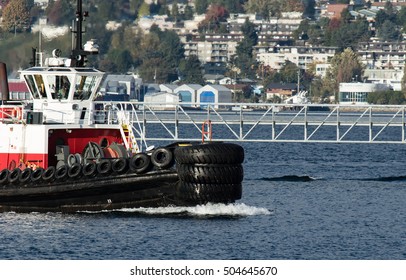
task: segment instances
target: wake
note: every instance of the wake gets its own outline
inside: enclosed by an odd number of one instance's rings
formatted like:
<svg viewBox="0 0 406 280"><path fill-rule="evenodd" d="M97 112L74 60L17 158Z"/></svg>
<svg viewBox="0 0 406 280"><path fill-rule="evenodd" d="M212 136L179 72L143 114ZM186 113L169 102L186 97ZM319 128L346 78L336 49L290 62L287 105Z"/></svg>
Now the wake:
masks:
<svg viewBox="0 0 406 280"><path fill-rule="evenodd" d="M128 213L134 213L144 215L153 215L151 216L161 215L163 216L168 215L200 217L219 217L223 216L232 217L243 217L252 216L267 215L271 215L271 211L265 208L250 206L243 203L225 204L219 204L207 203L209 204L187 207L174 206L151 208L126 208L108 211L92 212L91 213L115 212Z"/></svg>

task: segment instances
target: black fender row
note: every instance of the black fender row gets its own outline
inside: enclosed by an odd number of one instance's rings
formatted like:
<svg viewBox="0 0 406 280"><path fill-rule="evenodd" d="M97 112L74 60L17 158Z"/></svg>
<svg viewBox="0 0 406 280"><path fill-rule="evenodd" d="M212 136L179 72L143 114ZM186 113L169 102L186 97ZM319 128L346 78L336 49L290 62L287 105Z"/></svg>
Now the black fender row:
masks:
<svg viewBox="0 0 406 280"><path fill-rule="evenodd" d="M151 155L144 153L138 153L129 158L124 157L107 159L102 159L98 162L92 161L88 161L81 164L76 162L68 165L63 165L57 168L52 165L46 169L42 168L31 169L27 168L23 170L16 168L12 170L4 169L0 171L0 185L13 184L23 184L45 182L62 181L70 179L76 179L84 177L108 176L129 173L143 174L154 169L161 170L171 168L175 162L172 149L164 148L158 148L152 151Z"/></svg>

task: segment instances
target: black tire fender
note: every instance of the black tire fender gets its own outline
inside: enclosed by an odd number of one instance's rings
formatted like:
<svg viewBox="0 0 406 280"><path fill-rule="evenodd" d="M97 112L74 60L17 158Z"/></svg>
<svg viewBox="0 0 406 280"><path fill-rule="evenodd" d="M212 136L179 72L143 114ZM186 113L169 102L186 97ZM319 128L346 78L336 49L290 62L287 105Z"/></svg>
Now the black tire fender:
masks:
<svg viewBox="0 0 406 280"><path fill-rule="evenodd" d="M40 182L42 179L42 174L43 174L45 170L44 169L40 167L41 168L36 168L31 174L31 181L34 183Z"/></svg>
<svg viewBox="0 0 406 280"><path fill-rule="evenodd" d="M204 184L237 184L242 182L244 175L243 168L241 164L177 164L177 170L179 177L182 181L193 183Z"/></svg>
<svg viewBox="0 0 406 280"><path fill-rule="evenodd" d="M8 181L13 184L19 182L19 177L21 173L21 169L17 168L13 169L8 175Z"/></svg>
<svg viewBox="0 0 406 280"><path fill-rule="evenodd" d="M8 169L4 169L0 171L0 184L7 184L8 182L8 178L10 171Z"/></svg>
<svg viewBox="0 0 406 280"><path fill-rule="evenodd" d="M125 158L116 158L118 159L114 159L112 163L112 171L118 174L121 174L127 171L128 165L127 159Z"/></svg>
<svg viewBox="0 0 406 280"><path fill-rule="evenodd" d="M97 171L97 166L95 162L93 161L89 161L83 166L82 171L83 175L88 177L92 177L96 175Z"/></svg>
<svg viewBox="0 0 406 280"><path fill-rule="evenodd" d="M80 177L82 173L82 166L78 163L74 163L70 168L69 166L68 173L68 177L71 179L76 179Z"/></svg>
<svg viewBox="0 0 406 280"><path fill-rule="evenodd" d="M177 195L180 199L190 203L196 204L217 203L232 203L241 198L242 194L242 184L203 184L184 182L180 182L177 188Z"/></svg>
<svg viewBox="0 0 406 280"><path fill-rule="evenodd" d="M171 150L167 148L163 147L161 147L154 150L151 155L151 161L153 165L159 168L163 169L171 167L174 163L174 156Z"/></svg>
<svg viewBox="0 0 406 280"><path fill-rule="evenodd" d="M110 173L111 171L111 167L112 165L110 160L109 160L103 159L105 160L101 160L97 165L97 172L102 175L106 175Z"/></svg>
<svg viewBox="0 0 406 280"><path fill-rule="evenodd" d="M67 179L68 175L68 169L69 169L67 165L64 165L60 166L60 167L56 169L55 176L56 180L62 180L60 181Z"/></svg>
<svg viewBox="0 0 406 280"><path fill-rule="evenodd" d="M244 149L240 146L233 143L211 142L212 143L176 147L174 153L176 162L182 164L241 164L244 160Z"/></svg>
<svg viewBox="0 0 406 280"><path fill-rule="evenodd" d="M25 184L29 182L31 178L32 170L31 168L24 168L26 169L22 170L19 176L19 181L21 184Z"/></svg>
<svg viewBox="0 0 406 280"><path fill-rule="evenodd" d="M148 171L151 165L151 159L147 154L143 153L137 153L131 157L129 163L130 170L138 174L140 174L144 173Z"/></svg>
<svg viewBox="0 0 406 280"><path fill-rule="evenodd" d="M51 166L49 167L44 171L42 175L42 179L47 182L52 180L56 178L55 177L56 170L54 166Z"/></svg>

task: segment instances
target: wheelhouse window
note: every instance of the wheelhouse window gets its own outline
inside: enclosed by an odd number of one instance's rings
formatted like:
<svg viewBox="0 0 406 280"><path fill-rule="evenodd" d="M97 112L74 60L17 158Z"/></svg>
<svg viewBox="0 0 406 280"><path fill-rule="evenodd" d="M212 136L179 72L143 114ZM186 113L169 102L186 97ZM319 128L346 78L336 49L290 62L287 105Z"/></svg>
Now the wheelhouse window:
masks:
<svg viewBox="0 0 406 280"><path fill-rule="evenodd" d="M38 75L28 75L24 76L25 79L32 94L34 99L38 99L45 98L46 100L46 96L45 85L42 76L37 74Z"/></svg>
<svg viewBox="0 0 406 280"><path fill-rule="evenodd" d="M50 92L53 100L54 99L64 100L68 99L70 90L71 84L69 77L65 75L49 75L48 78L48 83L50 88Z"/></svg>
<svg viewBox="0 0 406 280"><path fill-rule="evenodd" d="M78 78L76 82L75 90L73 98L75 100L87 100L90 98L91 94L96 82L96 77L94 76L82 76Z"/></svg>

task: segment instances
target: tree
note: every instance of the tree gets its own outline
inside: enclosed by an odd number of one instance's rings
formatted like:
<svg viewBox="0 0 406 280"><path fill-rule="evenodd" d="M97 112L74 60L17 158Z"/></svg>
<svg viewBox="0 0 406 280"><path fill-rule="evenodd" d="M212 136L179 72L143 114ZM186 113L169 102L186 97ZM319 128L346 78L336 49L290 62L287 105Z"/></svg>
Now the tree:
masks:
<svg viewBox="0 0 406 280"><path fill-rule="evenodd" d="M182 83L200 84L204 84L204 81L202 73L202 67L200 62L197 56L193 55L192 55L187 58L181 61L179 65L179 69Z"/></svg>
<svg viewBox="0 0 406 280"><path fill-rule="evenodd" d="M209 5L209 1L207 0L195 0L195 9L197 14L205 14Z"/></svg>
<svg viewBox="0 0 406 280"><path fill-rule="evenodd" d="M46 10L46 12L48 19L49 23L55 25L59 26L65 24L71 24L72 18L74 14L74 9L72 5L71 6L70 1L58 0L54 1L50 1L50 2Z"/></svg>
<svg viewBox="0 0 406 280"><path fill-rule="evenodd" d="M398 29L397 28L396 24L391 21L387 20L379 27L377 34L383 41L395 41L399 39L400 33Z"/></svg>
<svg viewBox="0 0 406 280"><path fill-rule="evenodd" d="M283 3L279 0L248 0L246 4L244 6L245 11L251 13L256 13L260 15L265 19L269 19L272 16L280 16L282 9L281 4Z"/></svg>
<svg viewBox="0 0 406 280"><path fill-rule="evenodd" d="M237 45L236 50L236 55L233 60L233 64L240 70L240 73L246 77L254 77L256 70L256 61L253 55L253 48L257 43L258 39L256 31L256 26L247 19L243 25L242 25L241 29L243 33L244 37L241 42Z"/></svg>
<svg viewBox="0 0 406 280"><path fill-rule="evenodd" d="M162 54L168 68L167 77L168 82L174 81L178 79L178 71L179 63L184 57L184 49L179 37L174 31L165 31L158 34L160 39L160 43L158 48L161 53Z"/></svg>
<svg viewBox="0 0 406 280"><path fill-rule="evenodd" d="M202 31L213 31L215 32L219 30L221 22L225 22L229 15L228 11L222 6L217 5L212 3L206 13L205 19L199 24L199 29Z"/></svg>
<svg viewBox="0 0 406 280"><path fill-rule="evenodd" d="M3 28L8 31L11 31L15 33L24 31L29 29L30 25L30 12L28 8L27 1L25 0L13 0L6 6L3 12Z"/></svg>
<svg viewBox="0 0 406 280"><path fill-rule="evenodd" d="M315 9L316 3L315 5L315 0L305 0L303 1L304 9L304 15L305 17L314 18L315 13Z"/></svg>
<svg viewBox="0 0 406 280"><path fill-rule="evenodd" d="M144 2L143 2L140 7L138 11L138 18L140 18L144 16L150 15L150 8L148 4Z"/></svg>
<svg viewBox="0 0 406 280"><path fill-rule="evenodd" d="M357 79L361 78L364 70L364 67L360 59L360 57L349 48L347 48L341 53L336 54L332 59L330 68L328 70L324 79L324 86L328 88L331 93L338 93L339 84L345 82L350 82L354 79L359 80Z"/></svg>
<svg viewBox="0 0 406 280"><path fill-rule="evenodd" d="M381 91L368 93L367 98L367 102L371 104L382 104L397 105L404 104L406 100L405 97L404 93L400 91L396 91L389 90L385 91Z"/></svg>

